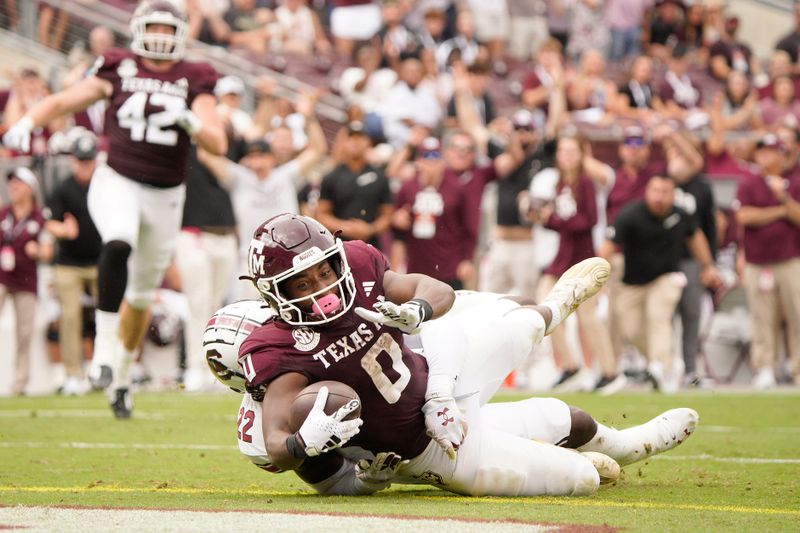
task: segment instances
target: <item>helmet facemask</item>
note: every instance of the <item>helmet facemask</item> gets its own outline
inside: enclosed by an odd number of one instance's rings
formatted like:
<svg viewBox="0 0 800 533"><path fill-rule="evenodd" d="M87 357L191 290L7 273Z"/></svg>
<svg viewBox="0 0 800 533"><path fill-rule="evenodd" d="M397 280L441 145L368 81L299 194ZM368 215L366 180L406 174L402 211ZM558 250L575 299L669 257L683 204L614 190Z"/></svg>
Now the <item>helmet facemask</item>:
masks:
<svg viewBox="0 0 800 533"><path fill-rule="evenodd" d="M176 61L182 59L185 54L188 26L183 18L170 11L155 10L138 15L135 14L131 21L130 27L132 36L131 49L136 55L150 59ZM174 27L174 34L148 31L148 26L157 24Z"/></svg>
<svg viewBox="0 0 800 533"><path fill-rule="evenodd" d="M264 299L278 314L282 320L292 325L317 325L329 323L344 315L353 305L356 291L354 279L347 260L341 240L336 238L334 245L324 251L315 246L294 258L292 268L272 277L256 276L251 274L254 285ZM312 294L290 299L284 288L284 282L309 268L317 265L327 260L336 275L336 281ZM329 296L333 294L340 300L339 305L332 306L333 301ZM251 244L251 255L254 246L261 247L261 241L254 240ZM303 310L300 306L304 302L308 302L311 312Z"/></svg>

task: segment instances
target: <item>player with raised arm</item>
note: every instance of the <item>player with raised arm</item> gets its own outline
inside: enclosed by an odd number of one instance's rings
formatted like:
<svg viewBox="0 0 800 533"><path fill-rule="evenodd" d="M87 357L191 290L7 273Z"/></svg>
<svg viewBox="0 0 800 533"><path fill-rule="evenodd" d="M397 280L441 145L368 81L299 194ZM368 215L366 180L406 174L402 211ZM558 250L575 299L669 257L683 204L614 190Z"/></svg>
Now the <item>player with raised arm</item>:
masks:
<svg viewBox="0 0 800 533"><path fill-rule="evenodd" d="M348 470L338 453L328 453L346 443L377 455L391 450L409 463L389 461L403 480L428 483L462 494L524 495L547 494L588 494L597 489L600 476L588 458L563 448L530 440L535 435L564 446L603 453L625 463L674 447L694 430L698 415L690 409L671 410L646 424L620 432L596 423L588 414L556 400L526 400L484 419L482 406L512 367L582 302L597 292L608 277L608 264L601 259L589 259L568 270L541 306L530 306L496 295L482 295L475 305L454 312L460 330L454 330L454 322L443 319L424 325L420 338L428 358L409 350L399 328L412 333L426 320L443 314L453 302L453 291L426 276L398 274L389 270L384 257L376 249L355 240L344 244L311 218L283 214L264 223L255 233L251 245L249 266L252 280L278 316L253 331L240 347L240 362L248 389L270 407L258 416L264 441L264 456L273 469L293 469L310 484L334 483L322 492L358 493L351 484L339 485ZM296 394L309 383L324 380L341 381L354 388L362 402L361 419L342 421L342 414L309 416L297 433L289 430L288 413ZM437 409L425 409L427 402L435 402Z"/></svg>
<svg viewBox="0 0 800 533"><path fill-rule="evenodd" d="M88 199L90 214L103 240L103 246L98 263L98 299L94 353L89 375L96 387L107 389L113 413L118 418L129 418L132 411L128 368L146 330L149 307L174 252L182 215L189 148L192 141L213 154L225 154L227 142L222 124L216 112L213 91L218 75L209 64L183 61L186 44L187 23L185 15L170 2L145 0L134 12L130 25L132 37L130 50L110 49L99 57L90 75L78 83L41 101L5 133L3 143L8 147L27 152L32 130L60 116L81 110L100 100L107 100L104 131L109 140L108 164L98 166L93 177Z"/></svg>

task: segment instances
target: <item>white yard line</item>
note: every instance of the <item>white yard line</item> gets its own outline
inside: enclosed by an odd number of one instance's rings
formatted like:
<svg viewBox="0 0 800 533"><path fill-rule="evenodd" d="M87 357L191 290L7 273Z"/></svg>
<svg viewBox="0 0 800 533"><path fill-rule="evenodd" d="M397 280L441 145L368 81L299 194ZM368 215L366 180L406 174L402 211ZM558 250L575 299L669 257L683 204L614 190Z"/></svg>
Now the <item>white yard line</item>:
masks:
<svg viewBox="0 0 800 533"><path fill-rule="evenodd" d="M304 532L317 533L321 531L380 531L384 533L415 531L435 531L439 533L463 533L467 532L510 533L560 531L562 527L555 525L541 525L532 523L402 518L382 516L349 516L343 515L236 512L221 512L166 510L77 509L67 508L24 507L0 507L0 528L19 529L29 532L51 531L83 533L96 530L113 532L144 531L152 532L219 531L244 531L267 529L271 532ZM589 526L581 531L591 530Z"/></svg>

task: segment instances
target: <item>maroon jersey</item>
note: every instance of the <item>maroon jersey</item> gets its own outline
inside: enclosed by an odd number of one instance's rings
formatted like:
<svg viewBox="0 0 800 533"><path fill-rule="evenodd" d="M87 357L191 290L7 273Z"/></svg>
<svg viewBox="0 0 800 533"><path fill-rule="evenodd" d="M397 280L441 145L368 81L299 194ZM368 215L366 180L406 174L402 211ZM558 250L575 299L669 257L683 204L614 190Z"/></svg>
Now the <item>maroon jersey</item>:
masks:
<svg viewBox="0 0 800 533"><path fill-rule="evenodd" d="M405 181L395 196L395 204L398 209L408 209L411 213L413 222L408 232L396 231L396 237L404 241L407 249L407 268L409 273L421 273L446 282L457 281L457 267L462 260L472 260L477 240L477 226L469 213L471 205L467 190L463 187L454 173L446 172L437 187L431 186L423 187L418 178Z"/></svg>
<svg viewBox="0 0 800 533"><path fill-rule="evenodd" d="M420 454L429 443L422 410L428 377L427 364L423 357L413 352L404 344L402 332L361 319L353 312L356 306L371 309L378 297L383 295L383 278L389 264L378 250L360 241L344 242L345 253L356 282L357 292L353 306L348 313L331 323L316 327L294 326L276 320L257 328L240 346L240 360L249 384L254 387L266 384L283 374L293 372L302 374L311 382L330 380L346 383L358 393L362 403L361 417L364 423L358 435L348 442L348 446L358 446L375 453L391 450L409 459Z"/></svg>
<svg viewBox="0 0 800 533"><path fill-rule="evenodd" d="M597 210L595 189L592 180L585 175L581 175L574 189L562 183L558 184L555 204L556 208L544 226L559 233L559 246L556 256L550 266L545 269L543 273L558 277L573 265L583 260L594 256L594 249L592 237L592 229L597 222Z"/></svg>
<svg viewBox="0 0 800 533"><path fill-rule="evenodd" d="M99 57L94 68L96 76L113 84L113 90L106 112L104 131L109 143L108 165L120 174L130 179L158 187L173 187L185 181L191 140L187 133L175 123L175 116L190 107L198 94L212 94L218 75L209 64L179 61L167 72L150 71L133 52L114 48Z"/></svg>
<svg viewBox="0 0 800 533"><path fill-rule="evenodd" d="M614 184L608 195L606 208L607 214L606 218L609 225L613 223L617 214L621 208L630 203L644 198L644 193L647 183L652 176L657 175L664 175L666 168L664 163L652 161L646 165L644 169L639 170L635 176L630 176L624 172L622 168L617 169Z"/></svg>
<svg viewBox="0 0 800 533"><path fill-rule="evenodd" d="M10 205L0 209L0 284L4 285L10 292L37 292L37 262L25 253L25 245L30 241L37 241L44 225L44 220L41 210L35 207L30 215L19 221L14 215Z"/></svg>

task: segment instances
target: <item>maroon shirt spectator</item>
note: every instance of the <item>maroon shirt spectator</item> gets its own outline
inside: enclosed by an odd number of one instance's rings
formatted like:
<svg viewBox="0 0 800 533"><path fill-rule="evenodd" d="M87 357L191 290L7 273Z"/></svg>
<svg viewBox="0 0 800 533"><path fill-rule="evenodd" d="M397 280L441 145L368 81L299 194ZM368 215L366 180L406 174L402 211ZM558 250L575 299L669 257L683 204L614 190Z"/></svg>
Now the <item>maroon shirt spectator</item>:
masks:
<svg viewBox="0 0 800 533"><path fill-rule="evenodd" d="M109 142L108 165L118 173L130 179L158 187L172 187L184 182L186 178L191 140L184 130L173 123L172 113L191 107L196 96L206 93L212 94L218 75L212 67L205 63L196 63L180 60L167 72L153 72L144 65L141 58L130 51L114 48L103 54L96 64L96 76L113 84L113 96L107 107L104 132ZM163 118L169 126L162 129L158 121L164 112Z"/></svg>
<svg viewBox="0 0 800 533"><path fill-rule="evenodd" d="M703 173L713 180L714 179L738 177L752 174L753 170L752 165L745 161L734 157L726 151L719 154L706 154Z"/></svg>
<svg viewBox="0 0 800 533"><path fill-rule="evenodd" d="M560 237L558 251L552 263L544 270L544 274L552 275L558 277L574 264L595 255L592 237L592 229L597 222L597 209L596 194L593 182L586 175L581 175L573 188L561 182L557 187L557 192L553 214L545 221L544 226L559 233Z"/></svg>
<svg viewBox="0 0 800 533"><path fill-rule="evenodd" d="M800 229L785 217L763 225L743 225L744 236L743 241L746 262L761 265L780 262L800 256ZM738 207L752 206L761 208L779 206L781 205L768 185L765 176L752 174L741 178L737 194L737 201ZM800 181L794 179L789 181L788 194L797 201L800 201Z"/></svg>
<svg viewBox="0 0 800 533"><path fill-rule="evenodd" d="M620 209L629 203L643 198L647 183L652 176L657 175L664 175L666 171L665 163L656 161L649 161L644 167L637 169L631 168L627 170L623 166L615 171L615 182L608 196L606 208L607 218L607 223L611 225Z"/></svg>
<svg viewBox="0 0 800 533"><path fill-rule="evenodd" d="M385 450L394 450L403 457L417 457L429 443L421 410L427 385L428 371L424 358L413 352L405 344L400 329L383 327L362 319L355 314L355 307L371 308L383 294L383 277L389 266L384 256L373 247L358 241L344 242L344 250L354 278L360 281L374 281L373 290L366 292L360 288L356 290L352 307L341 317L323 327L293 326L281 321L271 321L255 330L241 345L240 357L245 367L253 370L247 373L249 387L259 387L286 373L295 372L303 375L312 383L326 380L343 381L355 389L362 401L361 417L364 423L359 434L349 441L348 446L358 446L375 453ZM410 379L398 399L392 403L377 388L373 377L362 366L364 360L379 347L395 347L401 354L403 364L409 372ZM397 379L395 370L389 369L392 380Z"/></svg>
<svg viewBox="0 0 800 533"><path fill-rule="evenodd" d="M34 207L32 212L27 216L21 219L17 219L13 212L11 204L0 209L0 284L4 285L10 292L26 292L37 293L37 260L24 251L30 241L38 242L44 224L44 218L40 207Z"/></svg>

